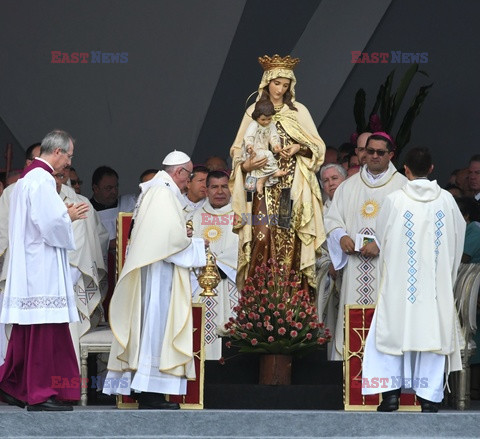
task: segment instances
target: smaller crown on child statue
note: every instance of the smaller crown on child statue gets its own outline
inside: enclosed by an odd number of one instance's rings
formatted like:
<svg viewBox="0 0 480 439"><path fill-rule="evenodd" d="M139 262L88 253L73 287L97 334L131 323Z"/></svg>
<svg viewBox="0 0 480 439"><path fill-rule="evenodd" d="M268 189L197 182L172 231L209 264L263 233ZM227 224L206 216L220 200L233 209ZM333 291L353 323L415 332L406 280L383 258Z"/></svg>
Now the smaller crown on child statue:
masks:
<svg viewBox="0 0 480 439"><path fill-rule="evenodd" d="M289 55L283 58L276 54L272 58L267 55L262 56L264 57L259 57L258 60L264 71L267 71L276 68L282 68L286 69L293 70L298 63L300 62L300 58L293 58Z"/></svg>

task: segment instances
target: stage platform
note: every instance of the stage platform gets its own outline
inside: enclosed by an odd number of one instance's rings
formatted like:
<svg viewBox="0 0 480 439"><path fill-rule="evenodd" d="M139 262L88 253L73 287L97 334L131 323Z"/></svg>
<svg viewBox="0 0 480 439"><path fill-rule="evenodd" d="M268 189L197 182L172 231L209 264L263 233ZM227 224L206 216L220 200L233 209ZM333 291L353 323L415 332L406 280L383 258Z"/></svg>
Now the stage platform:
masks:
<svg viewBox="0 0 480 439"><path fill-rule="evenodd" d="M32 412L0 403L0 437L25 438L85 438L92 437L115 438L219 438L239 439L256 438L314 438L331 437L390 438L395 437L468 438L479 437L480 421L480 411L472 410L464 412L445 410L436 414L408 413L392 413L294 410L183 410L177 411L119 410L112 406L97 406L75 407L73 412L54 413L42 412Z"/></svg>

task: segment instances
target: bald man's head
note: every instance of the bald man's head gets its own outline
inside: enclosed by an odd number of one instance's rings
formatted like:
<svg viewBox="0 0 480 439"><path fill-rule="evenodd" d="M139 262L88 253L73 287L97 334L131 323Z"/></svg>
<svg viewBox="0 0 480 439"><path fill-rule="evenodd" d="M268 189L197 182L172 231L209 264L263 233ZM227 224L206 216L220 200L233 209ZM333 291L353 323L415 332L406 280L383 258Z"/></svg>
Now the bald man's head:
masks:
<svg viewBox="0 0 480 439"><path fill-rule="evenodd" d="M364 132L358 136L356 150L355 148L355 152L359 160L360 164L360 165L364 165L366 161L366 145L368 138L373 134L369 132Z"/></svg>

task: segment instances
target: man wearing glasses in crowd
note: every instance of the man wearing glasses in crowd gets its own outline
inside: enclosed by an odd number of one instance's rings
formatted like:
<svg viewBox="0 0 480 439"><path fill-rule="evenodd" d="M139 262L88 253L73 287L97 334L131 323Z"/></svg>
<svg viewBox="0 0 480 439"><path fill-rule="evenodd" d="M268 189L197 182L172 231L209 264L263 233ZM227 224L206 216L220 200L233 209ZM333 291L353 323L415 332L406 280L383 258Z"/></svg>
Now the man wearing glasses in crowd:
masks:
<svg viewBox="0 0 480 439"><path fill-rule="evenodd" d="M83 183L83 182L79 177L75 169L76 168L71 167L70 166L68 175L69 177L69 184L67 180L68 185L74 189L74 190L77 194L81 194L81 187Z"/></svg>
<svg viewBox="0 0 480 439"><path fill-rule="evenodd" d="M330 208L325 217L325 228L330 256L336 271L344 268L339 310L336 328L334 328L332 341L335 352L332 359L343 360L344 326L344 305L371 305L376 303L377 297L376 265L378 249L375 243L359 235L372 235L372 241L375 234L376 221L384 199L387 195L403 186L408 180L399 173L391 162L394 155L394 145L390 136L383 132L375 132L368 139L366 145L366 162L360 172L350 177L337 188ZM368 243L355 246L356 241Z"/></svg>

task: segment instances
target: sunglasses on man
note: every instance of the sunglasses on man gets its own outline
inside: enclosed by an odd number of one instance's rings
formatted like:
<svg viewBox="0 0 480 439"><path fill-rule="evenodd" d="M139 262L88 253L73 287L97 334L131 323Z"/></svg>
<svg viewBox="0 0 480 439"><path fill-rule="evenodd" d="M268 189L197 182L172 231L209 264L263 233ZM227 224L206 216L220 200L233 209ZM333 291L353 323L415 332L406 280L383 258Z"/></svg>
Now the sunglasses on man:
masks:
<svg viewBox="0 0 480 439"><path fill-rule="evenodd" d="M391 151L385 150L381 150L375 149L368 147L366 147L366 151L369 155L373 155L376 153L379 157L383 157L386 154L390 152Z"/></svg>

